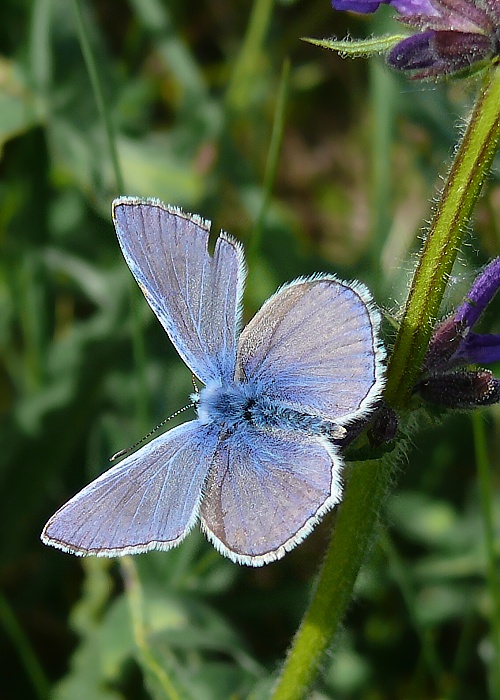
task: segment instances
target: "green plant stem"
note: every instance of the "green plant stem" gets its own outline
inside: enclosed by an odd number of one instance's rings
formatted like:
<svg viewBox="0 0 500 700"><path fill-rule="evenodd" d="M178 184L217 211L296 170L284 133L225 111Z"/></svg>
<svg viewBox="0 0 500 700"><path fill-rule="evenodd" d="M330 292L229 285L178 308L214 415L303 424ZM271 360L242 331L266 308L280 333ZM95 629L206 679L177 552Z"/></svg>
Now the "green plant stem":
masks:
<svg viewBox="0 0 500 700"><path fill-rule="evenodd" d="M432 321L437 315L448 275L454 262L458 247L489 169L500 139L500 68L493 68L488 76L488 80L479 98L443 189L415 275L394 351L389 364L387 388L389 402L400 408L406 404L424 356L432 330ZM336 525L316 587L313 598L296 635L273 695L273 700L299 700L305 696L313 681L345 613L358 572L366 556L384 498L389 491L398 457L394 452L377 460L353 465L345 489L343 502L339 510ZM403 449L401 440L397 449Z"/></svg>
<svg viewBox="0 0 500 700"><path fill-rule="evenodd" d="M312 601L304 617L287 658L283 672L272 696L273 700L299 700L305 697L323 659L324 654L341 622L350 599L359 568L366 554L368 545L374 535L379 506L385 495L392 470L392 460L386 457L379 460L354 463L350 467L350 472L342 505L339 509L332 537Z"/></svg>
<svg viewBox="0 0 500 700"><path fill-rule="evenodd" d="M491 479L484 419L484 414L476 411L472 416L476 459L478 474L481 507L484 529L484 539L487 567L486 576L491 602L491 636L494 653L490 667L490 696L496 700L500 700L500 577L497 567L497 556L495 550L495 527L493 513L493 503L494 491Z"/></svg>
<svg viewBox="0 0 500 700"><path fill-rule="evenodd" d="M500 68L496 67L490 71L487 82L472 113L465 133L457 151L435 211L414 277L387 373L386 401L396 408L407 405L426 352L435 321L437 317L447 282L476 202L500 142Z"/></svg>

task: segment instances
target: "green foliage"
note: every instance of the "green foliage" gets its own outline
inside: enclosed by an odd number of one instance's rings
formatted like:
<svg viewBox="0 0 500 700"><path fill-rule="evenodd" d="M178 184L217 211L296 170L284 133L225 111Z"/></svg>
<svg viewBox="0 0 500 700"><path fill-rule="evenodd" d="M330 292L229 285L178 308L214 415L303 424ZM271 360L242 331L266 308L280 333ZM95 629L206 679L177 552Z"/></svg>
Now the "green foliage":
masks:
<svg viewBox="0 0 500 700"><path fill-rule="evenodd" d="M430 194L435 192L458 136L456 122L467 115L476 85L412 85L374 63L348 62L299 40L302 35L347 35L346 17L332 12L328 0L301 2L189 3L133 0L129 3L81 2L83 25L96 62L126 190L118 192L106 131L83 55L74 4L65 0L5 0L0 5L0 492L3 531L0 565L0 646L2 697L68 700L268 698L288 647L306 607L336 517L329 517L304 543L282 561L256 571L237 566L218 555L197 530L176 550L115 562L79 559L43 547L37 538L45 521L60 504L107 467L110 455L134 442L187 401L191 378L130 278L110 222L110 201L117 194L153 196L201 214L240 238L250 252L245 312L247 319L279 284L298 275L322 270L365 281L386 311L388 341L405 296L424 220L431 218ZM500 550L498 486L499 412L493 409L485 416L491 485L478 482L471 417L458 414L412 434L394 493L386 502L384 528L374 527L372 551L361 572L341 635L336 636L313 698L488 698L488 668L495 666L493 635L500 625L487 567ZM445 305L449 308L460 299L477 267L499 250L500 183L496 164L477 211L474 233L455 268ZM349 18L361 41L375 33L368 20ZM484 531L488 507L494 524L487 541ZM489 319L491 331L500 325L493 309Z"/></svg>

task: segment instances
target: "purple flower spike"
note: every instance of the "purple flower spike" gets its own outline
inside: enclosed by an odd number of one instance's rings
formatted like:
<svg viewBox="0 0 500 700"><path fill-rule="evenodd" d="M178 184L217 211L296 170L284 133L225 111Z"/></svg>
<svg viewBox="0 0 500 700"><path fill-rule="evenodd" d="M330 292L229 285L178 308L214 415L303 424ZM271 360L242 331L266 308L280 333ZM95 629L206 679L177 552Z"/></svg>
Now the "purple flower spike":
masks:
<svg viewBox="0 0 500 700"><path fill-rule="evenodd" d="M434 373L448 370L452 367L465 364L488 363L500 361L500 335L489 335L473 333L472 329L494 296L500 288L500 257L490 262L477 277L464 300L458 307L454 314L440 322L436 327L433 333L424 365L424 371Z"/></svg>
<svg viewBox="0 0 500 700"><path fill-rule="evenodd" d="M488 405L500 401L500 381L494 378L490 371L481 369L469 371L455 369L461 365L472 364L487 364L500 361L500 335L474 333L472 329L494 296L500 290L500 258L496 258L478 275L465 299L458 307L455 313L441 321L435 328L423 366L423 377L415 387L415 391L427 401L450 408L471 408L481 405Z"/></svg>
<svg viewBox="0 0 500 700"><path fill-rule="evenodd" d="M403 16L420 15L436 15L437 11L432 2L432 0L393 0L391 3L393 7L397 10L399 14Z"/></svg>

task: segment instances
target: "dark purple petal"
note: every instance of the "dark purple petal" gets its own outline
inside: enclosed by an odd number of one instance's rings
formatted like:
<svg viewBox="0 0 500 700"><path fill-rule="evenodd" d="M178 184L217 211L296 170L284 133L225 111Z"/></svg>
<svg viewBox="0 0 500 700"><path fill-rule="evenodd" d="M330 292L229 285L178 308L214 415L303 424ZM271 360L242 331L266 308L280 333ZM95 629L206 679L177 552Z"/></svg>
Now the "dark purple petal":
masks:
<svg viewBox="0 0 500 700"><path fill-rule="evenodd" d="M421 395L423 399L437 405L449 408L471 409L478 406L494 404L500 401L500 381L494 378L491 372L487 370L479 370L475 371L463 371L445 374L432 375L419 382L414 389Z"/></svg>
<svg viewBox="0 0 500 700"><path fill-rule="evenodd" d="M396 45L387 55L387 63L393 67L401 70L420 71L417 77L426 77L453 73L469 67L493 54L494 50L493 39L489 36L477 33L468 33L452 31L440 31L428 30L409 37Z"/></svg>
<svg viewBox="0 0 500 700"><path fill-rule="evenodd" d="M425 68L433 66L437 60L431 45L431 40L436 32L430 30L422 33L413 35L400 42L388 52L386 59L388 64L394 68L402 70L412 70Z"/></svg>
<svg viewBox="0 0 500 700"><path fill-rule="evenodd" d="M349 11L361 13L371 13L376 11L381 4L385 4L387 0L332 0L332 5L334 9L341 11Z"/></svg>
<svg viewBox="0 0 500 700"><path fill-rule="evenodd" d="M478 334L470 332L465 339L459 349L454 358L468 363L483 364L487 364L500 361L500 335L490 334Z"/></svg>
<svg viewBox="0 0 500 700"><path fill-rule="evenodd" d="M447 369L453 366L450 362L452 357L455 358L461 348L461 344L463 343L465 327L463 323L458 323L453 315L442 321L435 327L423 365L424 372L434 372ZM455 364L459 364L463 361L455 361Z"/></svg>
<svg viewBox="0 0 500 700"><path fill-rule="evenodd" d="M332 5L334 9L342 11L349 11L361 13L371 13L376 11L381 4L391 4L401 15L428 14L432 15L436 13L430 0L332 0Z"/></svg>
<svg viewBox="0 0 500 700"><path fill-rule="evenodd" d="M489 263L477 277L464 301L458 308L454 317L456 322L463 323L467 328L472 328L489 303L500 287L500 256Z"/></svg>

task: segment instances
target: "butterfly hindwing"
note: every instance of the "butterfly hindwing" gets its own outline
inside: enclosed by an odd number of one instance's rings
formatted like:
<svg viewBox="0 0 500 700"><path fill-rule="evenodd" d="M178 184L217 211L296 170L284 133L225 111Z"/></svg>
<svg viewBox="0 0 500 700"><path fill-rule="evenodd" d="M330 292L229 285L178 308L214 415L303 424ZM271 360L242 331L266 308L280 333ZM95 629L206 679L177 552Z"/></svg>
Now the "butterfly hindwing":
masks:
<svg viewBox="0 0 500 700"><path fill-rule="evenodd" d="M324 513L340 500L341 493L340 474L342 463L335 447L324 438L307 436L299 433L268 433L243 424L233 435L221 441L215 454L212 468L204 488L204 496L200 510L202 525L208 536L222 553L239 563L259 566L282 557L308 534Z"/></svg>

